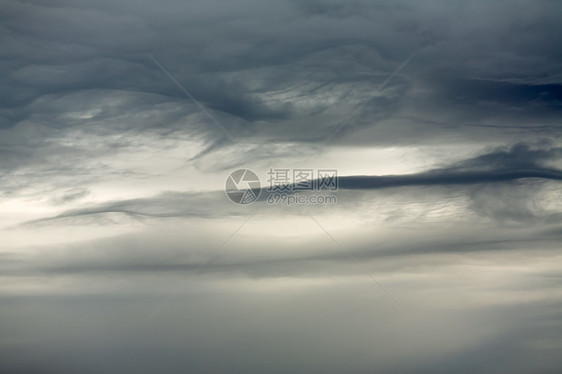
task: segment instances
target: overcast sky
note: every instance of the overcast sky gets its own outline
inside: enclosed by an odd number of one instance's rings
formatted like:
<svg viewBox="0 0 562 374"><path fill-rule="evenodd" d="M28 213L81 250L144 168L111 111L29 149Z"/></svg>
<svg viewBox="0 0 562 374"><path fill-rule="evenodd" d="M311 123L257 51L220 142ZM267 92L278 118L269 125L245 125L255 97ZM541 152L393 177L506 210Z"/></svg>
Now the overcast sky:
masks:
<svg viewBox="0 0 562 374"><path fill-rule="evenodd" d="M374 0L186 1L4 1L0 7L0 362L2 373L375 373L559 373L562 369L562 94L562 4L558 1L378 1ZM338 191L316 191L338 199L332 204L269 204L265 190L253 204L234 204L225 193L225 182L233 169L252 169L266 187L269 169L336 169Z"/></svg>

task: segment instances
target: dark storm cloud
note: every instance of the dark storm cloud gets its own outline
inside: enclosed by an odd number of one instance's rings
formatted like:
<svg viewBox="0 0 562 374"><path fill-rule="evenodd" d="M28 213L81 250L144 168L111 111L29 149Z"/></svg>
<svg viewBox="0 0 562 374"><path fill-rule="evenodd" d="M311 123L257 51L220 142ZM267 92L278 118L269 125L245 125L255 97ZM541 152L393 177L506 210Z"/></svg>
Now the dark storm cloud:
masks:
<svg viewBox="0 0 562 374"><path fill-rule="evenodd" d="M555 170L524 170L509 172L500 171L484 172L472 172L442 173L438 172L401 176L367 176L339 177L339 186L343 189L372 189L387 188L407 186L432 186L472 184L485 183L507 182L525 178L536 178L556 180L562 180L562 172Z"/></svg>
<svg viewBox="0 0 562 374"><path fill-rule="evenodd" d="M454 80L447 82L448 86L442 89L444 96L450 96L456 100L470 102L477 102L501 105L516 106L535 105L541 109L560 110L559 106L562 102L562 85L558 84L517 84L508 82L477 80Z"/></svg>
<svg viewBox="0 0 562 374"><path fill-rule="evenodd" d="M9 171L22 167L32 167L41 168L46 166L62 168L67 167L79 167L78 162L116 153L120 150L130 148L133 143L138 147L139 139L131 139L139 133L149 138L163 138L175 133L183 133L190 113L189 108L182 103L167 102L155 95L91 89L43 96L25 107L26 117L15 127L5 131L0 140L3 161L0 170ZM206 142L204 134L208 132L208 126L204 124L205 133L198 125L198 119L191 119L188 131L193 138ZM59 143L67 137L74 137L78 135L88 143L78 141ZM69 153L73 155L72 164L67 163Z"/></svg>
<svg viewBox="0 0 562 374"><path fill-rule="evenodd" d="M153 53L197 97L211 108L240 121L224 121L241 137L256 135L271 138L268 134L279 136L278 126L293 140L313 140L351 115L355 106L361 104L361 111L352 127L371 126L377 121L397 114L407 100L424 100L410 91L420 85L432 101L431 110L446 110L451 98L471 112L476 106L485 114L484 102L507 109L524 104L520 111L536 114L543 105L556 112L561 93L556 78L555 52L558 39L554 35L557 3L546 3L541 7L524 3L505 7L498 4L480 5L456 3L445 6L437 1L424 5L413 3L352 2L345 5L334 2L306 1L260 5L250 2L238 4L169 3L160 10L145 4L136 4L132 12L127 3L101 5L87 2L70 6L65 2L50 4L9 2L5 5L3 41L5 45L2 74L6 84L1 94L3 127L9 129L29 115L29 105L46 96L94 89L157 93L171 100L187 100L179 90L161 74L145 53ZM342 118L331 124L312 117L306 127L316 129L316 138L296 134L300 129L286 121L302 115L296 106L298 100L313 99L321 93L341 96L338 106ZM348 89L352 93L358 80L373 92L412 52L418 53L403 74L409 78L395 77L382 97L341 95ZM279 105L264 99L265 93L280 92L289 88L293 99ZM329 112L330 105L319 101L306 106L310 113ZM525 84L496 82L522 76L529 78ZM438 75L442 65L447 65L449 79L444 80ZM258 130L251 124L256 121L266 121L269 125ZM252 4L252 15L242 10ZM476 20L481 28L475 28L470 20ZM32 112L39 114L45 111L35 107ZM168 126L162 121L151 126ZM85 97L79 104L88 105Z"/></svg>
<svg viewBox="0 0 562 374"><path fill-rule="evenodd" d="M557 181L562 180L562 171L547 166L549 162L558 161L562 156L562 148L549 147L548 143L535 145L522 143L513 145L507 148L503 148L442 168L414 174L383 176L338 176L338 187L344 189L376 189L415 186L442 186L510 182L528 178L536 178Z"/></svg>

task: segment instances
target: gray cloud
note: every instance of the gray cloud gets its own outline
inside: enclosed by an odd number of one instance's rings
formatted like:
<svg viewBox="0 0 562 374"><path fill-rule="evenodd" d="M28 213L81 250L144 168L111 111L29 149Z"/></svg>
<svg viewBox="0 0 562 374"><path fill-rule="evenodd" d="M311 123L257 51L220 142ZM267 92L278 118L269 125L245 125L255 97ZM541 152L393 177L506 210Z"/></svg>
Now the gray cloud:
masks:
<svg viewBox="0 0 562 374"><path fill-rule="evenodd" d="M0 267L4 279L0 287L0 372L248 372L536 373L560 371L560 267L562 151L561 143L560 3L551 1L442 2L380 1L218 1L110 2L56 0L48 2L10 0L3 2L0 24ZM251 207L232 205L220 189L228 171L238 168L331 166L338 163L338 205L269 206L265 194ZM232 233L241 217L255 215L226 245L224 249L148 323L145 315ZM391 301L310 218L312 213L417 319L408 321ZM243 152L162 73L146 54L153 54L249 151Z"/></svg>

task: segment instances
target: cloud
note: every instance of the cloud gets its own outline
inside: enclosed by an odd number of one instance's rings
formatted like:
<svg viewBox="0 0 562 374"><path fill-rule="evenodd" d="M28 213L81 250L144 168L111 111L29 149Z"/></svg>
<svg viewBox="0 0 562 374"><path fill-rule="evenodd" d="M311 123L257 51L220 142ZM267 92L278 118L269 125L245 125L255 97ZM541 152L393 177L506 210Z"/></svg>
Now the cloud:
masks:
<svg viewBox="0 0 562 374"><path fill-rule="evenodd" d="M265 3L253 0L215 1L111 2L57 0L48 2L5 0L0 18L0 266L4 278L0 288L0 371L13 372L292 372L504 372L527 373L556 371L560 366L560 304L561 140L560 3L549 1L448 2L292 0ZM232 205L223 190L227 174L244 166L264 175L270 167L338 169L338 204L289 206L267 204L267 193L251 206ZM244 145L244 152L160 70L147 55L152 54ZM406 322L400 310L309 216L313 217L417 318ZM147 323L146 315L227 239L217 256L173 296L157 318ZM241 220L253 213L251 220L231 238Z"/></svg>

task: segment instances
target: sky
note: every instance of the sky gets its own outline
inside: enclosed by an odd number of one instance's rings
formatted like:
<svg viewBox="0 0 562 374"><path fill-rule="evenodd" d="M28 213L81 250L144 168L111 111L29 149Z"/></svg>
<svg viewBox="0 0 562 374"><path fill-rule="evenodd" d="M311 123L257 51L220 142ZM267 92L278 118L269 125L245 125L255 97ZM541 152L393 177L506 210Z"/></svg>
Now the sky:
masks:
<svg viewBox="0 0 562 374"><path fill-rule="evenodd" d="M3 1L0 9L0 367L2 373L376 373L559 373L562 369L562 54L562 4L557 1L477 1L279 0L43 1ZM288 194L268 190L283 185L273 171L313 170L309 180L319 185L322 170L331 170L336 188L296 191L296 180L286 184ZM231 201L232 189L247 190L260 193L246 205ZM251 170L260 182L259 189L232 171Z"/></svg>

